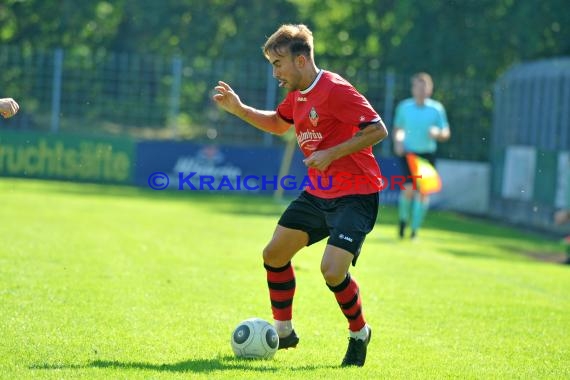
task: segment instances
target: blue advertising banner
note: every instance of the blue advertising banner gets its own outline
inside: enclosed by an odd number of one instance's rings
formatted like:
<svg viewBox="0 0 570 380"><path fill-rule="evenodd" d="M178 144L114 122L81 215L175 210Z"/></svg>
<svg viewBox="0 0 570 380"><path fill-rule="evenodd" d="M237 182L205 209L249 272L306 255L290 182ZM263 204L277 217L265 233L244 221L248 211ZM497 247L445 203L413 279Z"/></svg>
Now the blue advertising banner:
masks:
<svg viewBox="0 0 570 380"><path fill-rule="evenodd" d="M137 145L137 159L135 167L135 184L158 190L168 189L182 191L233 191L259 193L272 193L279 185L277 177L284 149L276 147L245 147L206 145L172 142L142 142Z"/></svg>
<svg viewBox="0 0 570 380"><path fill-rule="evenodd" d="M380 194L380 199L381 203L388 204L397 204L400 191L400 187L394 183L396 182L390 180L390 179L405 175L402 167L400 158L396 157L390 157L386 158L382 157L379 158L377 157L383 178L384 177L389 181L386 187Z"/></svg>
<svg viewBox="0 0 570 380"><path fill-rule="evenodd" d="M279 172L284 152L283 147L245 147L210 145L175 142L140 142L136 148L136 158L134 180L136 185L150 188L155 190L204 191L248 192L254 194L270 194L281 188L286 195L293 196L301 192L306 184L307 169L303 163L303 157L300 151L295 152L289 172L279 178ZM381 194L381 200L385 203L396 203L399 191L398 187L390 186L389 181L391 176L402 175L399 160L395 158L380 159L381 170L388 184Z"/></svg>

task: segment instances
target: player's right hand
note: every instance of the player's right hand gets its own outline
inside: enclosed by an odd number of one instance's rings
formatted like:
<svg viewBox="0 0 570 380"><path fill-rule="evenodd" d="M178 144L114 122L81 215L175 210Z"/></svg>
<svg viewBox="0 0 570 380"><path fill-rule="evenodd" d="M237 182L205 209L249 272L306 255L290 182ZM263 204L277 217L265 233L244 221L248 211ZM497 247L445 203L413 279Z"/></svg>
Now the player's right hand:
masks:
<svg viewBox="0 0 570 380"><path fill-rule="evenodd" d="M2 98L4 99L0 99L0 113L4 118L8 118L14 116L19 110L19 106L17 102L13 99L11 98Z"/></svg>
<svg viewBox="0 0 570 380"><path fill-rule="evenodd" d="M223 109L232 114L237 114L241 110L243 106L239 97L228 84L222 81L219 81L217 86L214 88L217 93L213 95L212 99Z"/></svg>
<svg viewBox="0 0 570 380"><path fill-rule="evenodd" d="M400 142L395 142L393 148L394 146L394 151L395 155L400 157L403 156L404 156L404 147L402 143Z"/></svg>

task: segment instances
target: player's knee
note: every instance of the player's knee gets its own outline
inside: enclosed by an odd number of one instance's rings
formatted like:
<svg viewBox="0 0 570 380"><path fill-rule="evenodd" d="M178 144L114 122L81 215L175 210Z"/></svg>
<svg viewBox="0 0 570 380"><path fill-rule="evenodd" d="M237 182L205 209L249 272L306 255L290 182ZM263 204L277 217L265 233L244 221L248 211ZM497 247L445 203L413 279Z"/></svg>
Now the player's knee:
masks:
<svg viewBox="0 0 570 380"><path fill-rule="evenodd" d="M287 264L288 260L281 259L282 256L278 250L274 248L270 243L264 249L262 254L264 263L265 264L275 268L279 268Z"/></svg>
<svg viewBox="0 0 570 380"><path fill-rule="evenodd" d="M420 201L424 203L428 203L429 201L429 196L424 194L420 194Z"/></svg>
<svg viewBox="0 0 570 380"><path fill-rule="evenodd" d="M414 194L414 188L411 184L407 183L404 188L403 194L406 198L411 199L413 198Z"/></svg>
<svg viewBox="0 0 570 380"><path fill-rule="evenodd" d="M335 286L339 284L344 280L346 276L346 272L338 269L333 266L322 264L321 267L321 272L327 284L332 285L330 286Z"/></svg>
<svg viewBox="0 0 570 380"><path fill-rule="evenodd" d="M268 245L263 250L262 255L264 263L271 265L267 262L270 261L271 261L273 256L273 252L272 248Z"/></svg>

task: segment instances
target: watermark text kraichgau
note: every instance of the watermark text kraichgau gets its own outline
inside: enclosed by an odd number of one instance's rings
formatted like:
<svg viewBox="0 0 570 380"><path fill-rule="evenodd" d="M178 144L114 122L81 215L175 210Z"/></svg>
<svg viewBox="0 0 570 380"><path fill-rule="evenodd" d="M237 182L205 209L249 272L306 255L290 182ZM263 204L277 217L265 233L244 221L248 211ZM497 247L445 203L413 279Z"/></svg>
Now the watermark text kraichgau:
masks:
<svg viewBox="0 0 570 380"><path fill-rule="evenodd" d="M364 175L356 175L345 172L338 173L333 176L319 176L312 178L306 175L301 177L292 175L279 176L275 175L237 175L233 176L223 175L219 176L207 175L201 175L196 172L180 172L169 175L163 172L155 172L150 174L147 181L150 188L154 190L163 190L169 187L180 191L184 190L199 191L274 191L281 189L286 191L310 189L328 190L332 189L341 190L357 190L362 187L370 188L371 185L380 187L380 191L385 190L403 190L407 179L411 179L414 190L416 187L416 181L422 176L411 176L395 175L388 177L372 177Z"/></svg>

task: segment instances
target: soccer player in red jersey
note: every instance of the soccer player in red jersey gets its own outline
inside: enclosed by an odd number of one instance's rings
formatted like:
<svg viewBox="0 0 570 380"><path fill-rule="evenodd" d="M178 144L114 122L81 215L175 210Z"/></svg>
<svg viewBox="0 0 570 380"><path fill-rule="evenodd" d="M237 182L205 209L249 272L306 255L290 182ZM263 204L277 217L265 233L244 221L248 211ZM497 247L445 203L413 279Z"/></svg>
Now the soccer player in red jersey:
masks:
<svg viewBox="0 0 570 380"><path fill-rule="evenodd" d="M284 25L268 38L263 48L264 54L273 67L273 75L289 93L275 110L259 110L245 105L227 83L218 82L213 100L223 109L264 131L275 134L283 134L294 124L299 146L305 157L304 161L313 186L308 185L298 198L292 202L282 215L270 241L263 251L263 257L275 326L280 338L279 349L295 347L299 341L292 324L292 304L295 291L295 276L291 260L300 249L328 237L321 263L321 271L327 285L334 295L349 325L349 345L341 366L364 366L367 348L372 335L364 316L358 284L349 272L350 264L355 265L365 237L374 227L378 210L379 192L382 188L380 169L373 155L371 146L383 140L388 134L384 123L365 98L349 83L337 74L317 68L314 59L312 32L304 25ZM366 181L355 181L352 186L341 185L335 178L348 177L366 178ZM332 185L324 181L333 177Z"/></svg>

